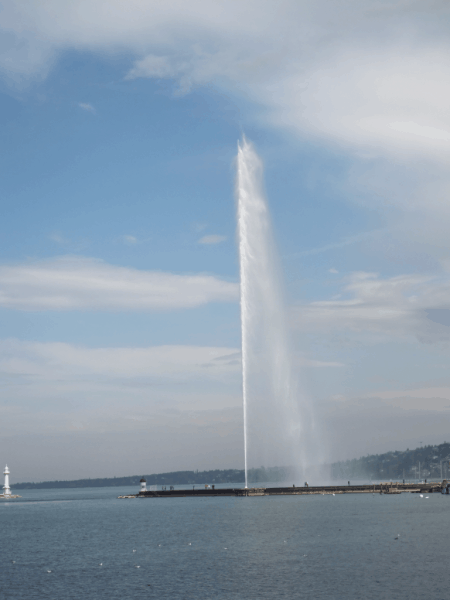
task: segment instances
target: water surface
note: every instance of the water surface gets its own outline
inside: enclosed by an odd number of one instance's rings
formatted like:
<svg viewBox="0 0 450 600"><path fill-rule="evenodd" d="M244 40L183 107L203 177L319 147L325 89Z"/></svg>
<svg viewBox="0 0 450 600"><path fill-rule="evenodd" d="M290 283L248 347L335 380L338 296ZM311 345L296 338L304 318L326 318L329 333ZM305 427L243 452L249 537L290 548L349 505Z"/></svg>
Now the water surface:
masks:
<svg viewBox="0 0 450 600"><path fill-rule="evenodd" d="M233 497L213 498L117 499L117 495L134 492L128 488L90 488L75 490L22 490L22 500L0 501L0 597L5 600L132 599L148 598L197 599L281 599L285 598L330 599L404 599L423 595L434 600L448 599L448 543L447 526L449 519L450 497L434 494L422 497L417 494L392 495L365 494L238 498Z"/></svg>

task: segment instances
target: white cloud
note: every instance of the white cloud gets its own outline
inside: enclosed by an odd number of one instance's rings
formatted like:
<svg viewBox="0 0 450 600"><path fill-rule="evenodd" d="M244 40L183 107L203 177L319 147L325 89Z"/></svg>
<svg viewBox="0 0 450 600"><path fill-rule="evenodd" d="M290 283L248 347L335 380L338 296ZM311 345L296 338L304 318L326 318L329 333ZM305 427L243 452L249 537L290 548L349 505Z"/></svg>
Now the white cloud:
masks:
<svg viewBox="0 0 450 600"><path fill-rule="evenodd" d="M79 103L78 106L85 111L89 112L94 113L96 112L95 108L89 103Z"/></svg>
<svg viewBox="0 0 450 600"><path fill-rule="evenodd" d="M208 224L203 222L194 222L192 225L192 229L197 233L199 233L203 231L207 228Z"/></svg>
<svg viewBox="0 0 450 600"><path fill-rule="evenodd" d="M81 429L87 431L136 431L140 428L156 427L158 423L162 426L184 414L181 421L191 420L196 411L222 411L241 407L241 375L240 362L235 360L236 349L222 347L176 346L93 348L57 342L41 343L9 339L0 341L0 374L4 393L11 405L0 403L0 414L4 417L9 414L8 435L26 432L35 433L53 433Z"/></svg>
<svg viewBox="0 0 450 600"><path fill-rule="evenodd" d="M136 62L135 66L130 70L126 78L131 79L142 77L169 78L173 77L178 74L176 69L171 65L169 59L163 56L157 56L150 54L143 59Z"/></svg>
<svg viewBox="0 0 450 600"><path fill-rule="evenodd" d="M345 367L345 364L344 364L340 362L325 361L311 360L306 360L304 363L305 366L315 368L334 368L339 367L337 368Z"/></svg>
<svg viewBox="0 0 450 600"><path fill-rule="evenodd" d="M340 241L324 245L316 248L312 248L298 252L294 256L302 257L307 256L311 256L323 253L328 252L332 250L343 248L350 245L356 244L370 240L380 234L382 230L376 230L372 231L362 232L346 238L341 239Z"/></svg>
<svg viewBox="0 0 450 600"><path fill-rule="evenodd" d="M74 377L77 382L88 381L95 385L94 376L103 383L106 379L111 381L127 379L146 379L145 383L141 381L142 386L148 385L148 379L166 380L187 379L221 379L229 375L240 374L240 360L235 360L237 349L222 347L179 346L128 347L118 348L91 348L56 342L43 343L14 340L0 340L0 371L3 377L8 376L22 377L29 380L75 383Z"/></svg>
<svg viewBox="0 0 450 600"><path fill-rule="evenodd" d="M138 239L135 236L131 235L123 235L122 238L123 242L128 245L134 245L138 243Z"/></svg>
<svg viewBox="0 0 450 600"><path fill-rule="evenodd" d="M406 133L410 133L414 135L436 140L450 141L450 132L434 127L423 126L413 122L395 122L388 124L392 129Z"/></svg>
<svg viewBox="0 0 450 600"><path fill-rule="evenodd" d="M347 44L337 44L335 57L322 56L319 62L294 71L279 82L280 86L277 92L273 94L272 117L276 123L287 127L291 124L300 132L336 141L342 145L398 156L427 155L435 159L449 163L448 133L450 122L445 109L445 98L450 90L450 71L449 64L450 48L442 44L436 47L428 40L422 40L423 46L418 47L414 44L399 43L392 39L379 46L376 39L367 43L354 39ZM382 30L377 33L383 35Z"/></svg>
<svg viewBox="0 0 450 600"><path fill-rule="evenodd" d="M97 393L108 394L115 388L114 398L137 392L145 395L155 385L161 390L175 394L173 403L191 403L191 408L207 408L202 399L200 403L192 399L192 385L204 384L213 385L214 395L221 396L231 385L240 399L241 377L241 354L238 348L182 345L167 345L143 347L105 347L95 348L60 342L40 342L3 339L0 343L0 373L3 385L20 396L26 387L37 398L44 394L49 398L68 393L79 397L81 404L85 403L84 392L92 399ZM302 366L315 368L344 367L342 363L303 359L298 362ZM183 389L176 388L183 382ZM206 393L203 387L202 396Z"/></svg>
<svg viewBox="0 0 450 600"><path fill-rule="evenodd" d="M433 411L450 410L450 387L429 387L427 388L422 388L402 390L396 390L376 391L378 392L365 395L369 398L378 398L388 402L390 406L400 407L408 410Z"/></svg>
<svg viewBox="0 0 450 600"><path fill-rule="evenodd" d="M188 468L204 468L229 467L229 461L242 458L242 408L240 366L236 361L236 349L224 347L172 346L117 348L91 348L64 343L41 343L8 339L0 341L0 374L2 389L0 405L0 452L4 453L12 438L18 442L18 451L12 459L16 481L26 479L25 472L34 472L32 476L47 479L80 477L131 474L137 469L142 472ZM50 468L42 467L42 456L48 456Z"/></svg>
<svg viewBox="0 0 450 600"><path fill-rule="evenodd" d="M313 302L308 305L298 306L293 311L294 323L300 330L314 332L331 332L338 331L370 332L387 337L405 338L413 336L423 342L431 343L450 340L450 277L446 274L440 276L404 275L383 279L374 273L356 272L348 278L341 291L343 298Z"/></svg>
<svg viewBox="0 0 450 600"><path fill-rule="evenodd" d="M196 307L211 302L235 302L238 298L238 284L225 281L210 275L201 274L193 275L180 275L166 272L146 271L110 265L100 260L89 258L67 256L54 259L0 266L0 307L24 310L100 310L123 311L135 310L139 311L168 310Z"/></svg>
<svg viewBox="0 0 450 600"><path fill-rule="evenodd" d="M362 3L355 0L307 0L258 3L254 0L243 0L239 2L195 0L188 3L177 0L143 2L139 0L76 0L69 2L31 0L24 5L10 0L1 0L4 54L0 64L5 72L27 74L47 71L57 53L69 49L105 52L128 52L136 57L126 77L175 78L184 92L194 85L213 84L252 99L266 111L265 115L274 123L306 135L335 141L340 144L385 152L431 154L448 162L447 140L450 124L446 101L450 88L450 48L446 23L449 10L444 3L415 2L372 0Z"/></svg>
<svg viewBox="0 0 450 600"><path fill-rule="evenodd" d="M63 236L59 233L56 232L49 235L49 239L59 244L67 244L68 242L68 240Z"/></svg>
<svg viewBox="0 0 450 600"><path fill-rule="evenodd" d="M212 235L206 235L199 239L198 244L213 245L218 244L227 240L226 236L214 234L210 234Z"/></svg>
<svg viewBox="0 0 450 600"><path fill-rule="evenodd" d="M312 139L353 155L354 161L349 174L352 193L348 195L385 211L386 206L396 207L417 217L412 229L420 229L422 214L432 210L450 219L447 197L450 186L447 166L450 160L450 114L446 107L450 92L450 44L446 25L449 8L444 4L418 0L413 2L373 0L361 3L354 0L311 0L258 3L254 0L208 2L204 0L130 1L125 4L120 0L77 0L69 2L31 0L25 5L9 0L0 0L2 11L3 44L0 48L0 67L7 77L31 77L46 74L60 53L68 49L104 53L125 53L131 57L127 77L173 78L183 93L195 86L212 85L253 102L254 114L266 124L296 132L303 140ZM444 240L449 223L422 233L431 242L436 231ZM354 243L355 237L335 244L303 253L307 255ZM415 233L404 226L403 237L409 239Z"/></svg>
<svg viewBox="0 0 450 600"><path fill-rule="evenodd" d="M111 461L106 435L115 434L113 445L123 444L124 434L130 434L131 445L127 442L121 450L134 462L134 449L142 431L150 436L153 446L160 449L170 445L176 457L173 469L182 468L183 455L197 456L200 465L206 464L219 445L224 453L223 460L230 460L236 444L242 445L242 421L241 358L239 349L226 347L174 346L95 348L56 342L35 342L7 339L0 341L0 373L4 402L0 402L0 422L8 425L1 430L0 445L10 438L25 440L32 436L45 436L44 445L54 436L65 436L69 444L84 443L85 437L78 437L80 433L92 435L97 434L93 456L94 464L98 453L106 452ZM58 458L64 457L64 465L72 463L65 443L62 448L58 440ZM307 367L334 367L342 365L315 361L301 361ZM168 452L155 451L152 459L161 464ZM35 450L44 441L36 439ZM200 452L199 436L205 449Z"/></svg>

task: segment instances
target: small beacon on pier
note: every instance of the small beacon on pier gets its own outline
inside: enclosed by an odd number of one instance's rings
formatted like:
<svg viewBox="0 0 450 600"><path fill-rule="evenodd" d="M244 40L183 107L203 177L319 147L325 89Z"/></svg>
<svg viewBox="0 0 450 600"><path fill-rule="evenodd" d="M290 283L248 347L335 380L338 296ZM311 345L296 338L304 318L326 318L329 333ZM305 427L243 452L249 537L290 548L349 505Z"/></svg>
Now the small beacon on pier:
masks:
<svg viewBox="0 0 450 600"><path fill-rule="evenodd" d="M146 482L145 478L141 478L140 483L140 492L143 492L147 491L146 488Z"/></svg>
<svg viewBox="0 0 450 600"><path fill-rule="evenodd" d="M9 484L9 476L10 472L8 467L6 464L4 471L4 484L3 488L5 497L10 496L11 496L11 492Z"/></svg>

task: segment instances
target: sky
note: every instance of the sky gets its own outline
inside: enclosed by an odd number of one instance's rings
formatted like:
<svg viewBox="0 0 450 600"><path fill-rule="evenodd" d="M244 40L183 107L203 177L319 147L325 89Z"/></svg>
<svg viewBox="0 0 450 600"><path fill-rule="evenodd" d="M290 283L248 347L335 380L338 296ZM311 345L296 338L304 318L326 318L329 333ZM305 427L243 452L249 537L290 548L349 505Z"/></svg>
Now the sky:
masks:
<svg viewBox="0 0 450 600"><path fill-rule="evenodd" d="M11 482L119 476L163 471L243 467L239 286L235 207L235 160L238 141L245 133L264 162L266 188L289 306L288 318L304 389L313 406L322 460L330 461L448 441L450 399L450 175L450 55L448 3L437 0L280 0L276 2L181 0L30 0L26 3L0 0L0 194L0 459L11 467Z"/></svg>

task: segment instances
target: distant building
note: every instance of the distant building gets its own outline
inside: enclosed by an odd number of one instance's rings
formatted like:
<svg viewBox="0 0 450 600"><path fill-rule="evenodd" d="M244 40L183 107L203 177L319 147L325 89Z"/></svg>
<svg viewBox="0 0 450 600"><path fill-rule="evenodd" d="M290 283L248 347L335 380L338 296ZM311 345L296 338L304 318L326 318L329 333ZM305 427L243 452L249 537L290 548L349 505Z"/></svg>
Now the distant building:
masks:
<svg viewBox="0 0 450 600"><path fill-rule="evenodd" d="M143 492L147 491L146 486L146 482L145 478L141 478L140 483L140 492Z"/></svg>

